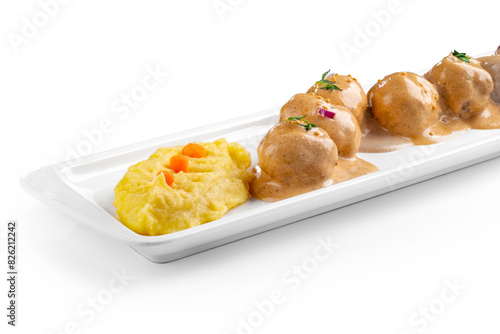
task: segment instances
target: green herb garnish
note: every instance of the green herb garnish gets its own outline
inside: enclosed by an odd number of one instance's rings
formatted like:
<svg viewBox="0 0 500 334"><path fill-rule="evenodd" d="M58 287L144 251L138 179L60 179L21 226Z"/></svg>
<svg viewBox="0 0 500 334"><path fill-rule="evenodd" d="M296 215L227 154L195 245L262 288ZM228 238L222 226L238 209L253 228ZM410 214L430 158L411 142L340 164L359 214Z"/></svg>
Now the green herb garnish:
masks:
<svg viewBox="0 0 500 334"><path fill-rule="evenodd" d="M466 57L466 53L459 53L458 51L454 50L453 52L453 56L454 56L463 61L467 63L470 63L469 59L472 58L467 56Z"/></svg>
<svg viewBox="0 0 500 334"><path fill-rule="evenodd" d="M297 122L297 124L305 128L305 130L310 130L314 127L318 127L317 125L313 124L308 121L304 119L307 115L303 115L303 116L290 117L285 120L290 121L302 121L306 123L307 124L303 124L299 122Z"/></svg>
<svg viewBox="0 0 500 334"><path fill-rule="evenodd" d="M329 91L338 90L343 91L339 87L334 84L337 82L333 82L325 79L328 74L330 71L329 69L327 72L323 73L322 77L323 78L315 83L318 84L323 84L324 86L319 89L331 90Z"/></svg>

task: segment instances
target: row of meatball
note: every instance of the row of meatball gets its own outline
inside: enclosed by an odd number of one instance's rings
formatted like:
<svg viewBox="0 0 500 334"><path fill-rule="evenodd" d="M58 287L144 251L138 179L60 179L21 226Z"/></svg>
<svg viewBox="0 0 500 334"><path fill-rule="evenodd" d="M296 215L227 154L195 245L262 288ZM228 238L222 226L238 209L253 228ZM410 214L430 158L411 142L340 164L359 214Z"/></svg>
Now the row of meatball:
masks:
<svg viewBox="0 0 500 334"><path fill-rule="evenodd" d="M307 92L294 95L280 110L280 122L269 131L258 146L259 170L256 178L251 185L252 196L267 201L276 201L334 184L340 180L375 171L376 167L355 157L360 146L361 136L360 124L367 106L367 97L357 80L349 75L345 76L325 73L320 81L316 82Z"/></svg>
<svg viewBox="0 0 500 334"><path fill-rule="evenodd" d="M454 119L466 121L481 116L492 105L496 106L500 120L500 54L476 59L455 51L446 57L423 76L408 72L400 72L389 75L376 83L369 91L367 95L354 77L327 72L305 93L295 94L280 110L280 121L262 140L258 148L260 170L251 188L253 196L261 199L286 198L335 183L335 175L340 168L361 169L357 165L367 167L366 172L375 171L357 156L366 123L363 119L372 119L387 132L393 135L414 138L421 136L437 123L444 123ZM336 168L340 160L350 160L354 163ZM353 178L364 173L353 173Z"/></svg>
<svg viewBox="0 0 500 334"><path fill-rule="evenodd" d="M369 106L373 116L384 128L397 135L413 137L418 137L434 124L440 121L446 121L446 117L454 117L465 121L474 119L482 114L490 107L494 108L500 104L500 56L498 52L494 55L475 59L464 54L454 51L433 67L429 72L422 76L413 73L401 72L392 74L387 76L372 87L368 93Z"/></svg>

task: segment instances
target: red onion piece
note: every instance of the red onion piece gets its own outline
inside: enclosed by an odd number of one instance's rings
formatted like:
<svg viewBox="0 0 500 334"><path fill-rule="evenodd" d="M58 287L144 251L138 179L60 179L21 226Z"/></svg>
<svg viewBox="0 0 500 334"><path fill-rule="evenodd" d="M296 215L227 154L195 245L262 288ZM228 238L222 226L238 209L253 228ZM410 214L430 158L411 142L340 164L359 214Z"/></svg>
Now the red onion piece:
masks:
<svg viewBox="0 0 500 334"><path fill-rule="evenodd" d="M334 118L335 114L336 113L322 108L320 108L318 112L319 115L332 119Z"/></svg>

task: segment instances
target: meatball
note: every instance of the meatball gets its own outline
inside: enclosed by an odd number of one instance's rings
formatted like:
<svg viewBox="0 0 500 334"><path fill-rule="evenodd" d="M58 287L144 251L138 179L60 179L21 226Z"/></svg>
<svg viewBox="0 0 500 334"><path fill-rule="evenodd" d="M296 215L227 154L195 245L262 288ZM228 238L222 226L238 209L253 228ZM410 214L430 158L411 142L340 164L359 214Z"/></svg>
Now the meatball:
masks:
<svg viewBox="0 0 500 334"><path fill-rule="evenodd" d="M257 150L259 159L260 175L251 183L251 192L254 197L268 201L273 201L290 197L333 184L334 169L338 161L338 155L336 145L326 132L320 128L312 128L308 130L299 124L304 121L282 121L272 128L261 141Z"/></svg>
<svg viewBox="0 0 500 334"><path fill-rule="evenodd" d="M491 75L493 82L494 86L493 90L490 95L491 100L496 103L500 104L500 54L496 55L478 58L481 63L481 66Z"/></svg>
<svg viewBox="0 0 500 334"><path fill-rule="evenodd" d="M435 84L440 95L445 108L464 119L467 119L484 111L489 101L490 94L493 89L493 82L490 74L480 66L480 62L476 59L470 58L468 63L450 54L439 63L432 68L425 76L429 81Z"/></svg>
<svg viewBox="0 0 500 334"><path fill-rule="evenodd" d="M348 108L355 117L360 126L367 107L367 97L365 92L357 80L349 75L347 76L331 73L325 79L334 82L336 86L342 90L331 90L321 89L326 85L322 84L314 84L306 93L314 93L330 100L330 103Z"/></svg>
<svg viewBox="0 0 500 334"><path fill-rule="evenodd" d="M328 133L335 143L338 149L338 155L346 157L353 157L357 152L359 148L361 140L361 132L358 123L352 114L349 109L329 103L321 96L311 93L308 94L303 93L294 95L281 109L280 116L280 121L283 121L290 117L294 117L308 115L304 118L313 124L317 125ZM330 118L320 115L320 109L334 112L335 116Z"/></svg>
<svg viewBox="0 0 500 334"><path fill-rule="evenodd" d="M375 119L386 129L395 134L414 138L422 135L426 129L439 120L440 115L439 100L439 96L436 90L431 83L422 77L416 74L408 72L399 72L387 76L372 87L368 93L369 107Z"/></svg>

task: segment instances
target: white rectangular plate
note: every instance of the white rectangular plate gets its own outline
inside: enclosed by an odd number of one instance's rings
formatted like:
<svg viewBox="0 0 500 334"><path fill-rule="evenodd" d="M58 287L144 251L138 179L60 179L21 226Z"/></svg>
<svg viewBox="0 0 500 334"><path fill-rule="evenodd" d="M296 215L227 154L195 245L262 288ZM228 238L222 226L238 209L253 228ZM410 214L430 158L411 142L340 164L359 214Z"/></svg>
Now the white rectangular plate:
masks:
<svg viewBox="0 0 500 334"><path fill-rule="evenodd" d="M344 206L474 164L500 156L500 130L471 130L439 144L411 147L398 151L386 153L360 153L358 156L376 165L380 171L275 203L268 203L251 198L245 203L227 213L223 218L206 224L163 236L146 236L138 235L121 224L115 217L116 212L113 203L115 187L130 165L148 158L157 148L184 144L195 141L211 141L221 137L240 143L251 153L253 163L258 162L256 148L263 136L278 120L279 111L274 109L215 125L204 127L180 134L171 135L140 143L84 157L77 161L69 161L43 167L23 177L21 182L25 189L38 199L76 218L82 222L129 245L152 262L168 262L230 242Z"/></svg>

